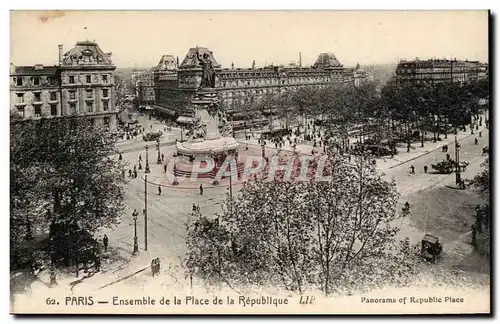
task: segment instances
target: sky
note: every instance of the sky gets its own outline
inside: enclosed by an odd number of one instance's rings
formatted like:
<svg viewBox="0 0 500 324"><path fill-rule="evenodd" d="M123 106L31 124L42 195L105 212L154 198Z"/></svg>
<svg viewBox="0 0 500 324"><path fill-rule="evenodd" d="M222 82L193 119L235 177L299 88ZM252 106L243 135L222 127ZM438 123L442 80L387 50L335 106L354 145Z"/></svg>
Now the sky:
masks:
<svg viewBox="0 0 500 324"><path fill-rule="evenodd" d="M216 60L224 67L230 67L232 62L238 68L250 67L255 59L257 67L272 64L286 64L298 61L301 52L303 66L313 65L319 53L332 52L344 66L396 63L400 59L451 58L488 61L488 11L11 11L10 17L11 37L10 62L16 65L57 64L58 56L58 44L62 44L65 52L71 49L77 41L88 40L96 41L104 52L112 52L113 63L122 68L130 67L145 68L156 66L164 53L178 56L181 63L190 47L207 47L212 51Z"/></svg>

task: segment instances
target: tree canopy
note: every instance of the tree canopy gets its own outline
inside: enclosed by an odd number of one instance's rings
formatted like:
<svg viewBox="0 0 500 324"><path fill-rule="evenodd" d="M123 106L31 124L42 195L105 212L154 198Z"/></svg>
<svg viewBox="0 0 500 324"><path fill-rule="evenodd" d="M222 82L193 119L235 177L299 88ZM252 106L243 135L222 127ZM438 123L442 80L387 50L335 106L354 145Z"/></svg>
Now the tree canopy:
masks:
<svg viewBox="0 0 500 324"><path fill-rule="evenodd" d="M24 262L19 259L26 251L16 250L35 236L43 236L50 232L51 241L49 249L53 257L53 262L62 262L68 266L77 256L78 249L87 243L81 242L72 247L60 245L61 237L66 237L65 241L74 243L78 241L74 233L93 233L100 228L114 225L123 207L122 168L121 162L111 156L114 154L114 142L103 130L93 127L85 119L67 118L56 119L24 120L12 120L10 132L11 143L10 148L10 166L11 182L10 186L11 222L11 253L14 268Z"/></svg>
<svg viewBox="0 0 500 324"><path fill-rule="evenodd" d="M186 262L189 274L203 280L208 284L225 283L231 286L249 284L263 285L270 284L301 293L317 289L329 294L346 290L353 291L388 283L401 284L411 276L415 258L408 240L399 240L396 236L399 230L394 224L397 218L404 216L397 208L398 195L394 183L383 180L373 166L360 159L353 165L348 163L343 156L332 154L329 158L331 180L325 181L267 181L259 180L249 183L232 199L228 197L225 212L213 218L198 214L188 228L188 244L189 252Z"/></svg>

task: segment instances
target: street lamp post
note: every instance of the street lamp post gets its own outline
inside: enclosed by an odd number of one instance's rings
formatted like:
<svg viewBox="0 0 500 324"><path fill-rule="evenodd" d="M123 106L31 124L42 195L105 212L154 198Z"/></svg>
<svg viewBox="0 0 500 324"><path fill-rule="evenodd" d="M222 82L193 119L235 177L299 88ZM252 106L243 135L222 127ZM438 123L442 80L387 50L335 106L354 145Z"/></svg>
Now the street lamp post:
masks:
<svg viewBox="0 0 500 324"><path fill-rule="evenodd" d="M160 154L161 153L160 150L160 141L158 137L157 142L157 149L158 153L157 158L157 164L162 164L162 162Z"/></svg>
<svg viewBox="0 0 500 324"><path fill-rule="evenodd" d="M264 140L261 136L261 144L262 154L262 158L265 158L265 147Z"/></svg>
<svg viewBox="0 0 500 324"><path fill-rule="evenodd" d="M148 161L148 147L150 146L146 145L145 147L146 153L146 160L145 173L149 173L151 172L150 169Z"/></svg>
<svg viewBox="0 0 500 324"><path fill-rule="evenodd" d="M132 214L132 215L134 223L134 236L133 240L134 242L133 247L133 251L132 255L135 256L139 254L138 244L137 227L137 221L138 213L135 208Z"/></svg>
<svg viewBox="0 0 500 324"><path fill-rule="evenodd" d="M145 206L143 210L144 218L144 237L145 247L145 251L147 251L148 245L147 239L148 237L148 231L147 233L148 225L148 221L147 202L147 175L145 175L144 180L144 204Z"/></svg>
<svg viewBox="0 0 500 324"><path fill-rule="evenodd" d="M455 136L455 149L456 175L456 184L458 185L462 184L461 183L460 165L459 154L460 144L458 143L457 136Z"/></svg>

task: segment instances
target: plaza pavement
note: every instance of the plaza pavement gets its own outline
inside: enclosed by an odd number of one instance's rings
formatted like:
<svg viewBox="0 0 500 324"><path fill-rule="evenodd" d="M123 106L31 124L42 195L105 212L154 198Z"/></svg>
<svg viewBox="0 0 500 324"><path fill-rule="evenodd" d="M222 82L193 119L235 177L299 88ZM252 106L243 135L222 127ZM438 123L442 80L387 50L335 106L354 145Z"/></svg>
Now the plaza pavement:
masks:
<svg viewBox="0 0 500 324"><path fill-rule="evenodd" d="M73 292L94 291L100 288L104 291L112 291L118 287L125 287L134 282L143 287L147 282L154 283L149 267L151 259L158 257L162 260L162 273L168 273L169 280L182 281L181 259L185 253L186 226L192 219L191 212L193 203L199 204L202 214L211 215L222 211L222 203L228 192L228 187L224 185L207 187L202 197L197 188L162 188L162 194L158 196L157 185L148 184L148 251L144 251L144 219L142 212L144 205L144 183L141 171L137 179L127 179L125 204L126 208L119 224L114 230L101 232L108 234L110 247L125 261L109 264L103 261L103 271L74 286ZM425 142L425 147L420 149L420 143L413 143L411 152L407 153L405 145L399 148L400 153L391 159L377 159L377 165L387 179L393 178L401 195L400 206L413 194L427 188L446 185L453 186L455 182L455 175L432 174L431 164L443 160L446 153L441 153L441 147L447 144L449 148L448 153L454 158L454 135L450 135L438 143ZM461 161L467 161L471 163L463 174L461 178L471 178L481 170L482 148L488 145L489 132L485 129L484 125L478 129L483 132L478 145L474 145L474 138L478 136L478 131L474 130L474 136L467 132L459 132L457 137L461 144ZM412 226L410 218L400 220L401 235L408 237L415 243L419 241L424 233ZM131 257L133 246L133 223L131 215L134 208L140 213L137 221L140 253L138 257ZM163 173L163 165L156 165L156 150L152 149L149 154L152 172L149 177ZM145 160L145 152L136 151L123 154L123 159L129 162L131 166L137 163L139 153ZM59 280L59 289L69 289L71 282L78 280L73 276L61 276ZM175 149L172 144L161 148L166 157L174 153ZM300 146L296 149L303 154L310 154L311 147L306 145ZM248 143L260 150L257 139L253 138ZM273 145L267 145L266 153L271 154L276 151ZM414 165L416 174L412 175L408 173L410 165ZM41 289L46 286L38 282L32 290ZM48 274L42 274L42 281L48 282ZM430 167L427 175L423 171L423 165ZM290 146L285 145L284 150L293 150ZM158 123L157 128L164 127ZM243 135L242 144L246 142ZM143 145L142 137L139 143Z"/></svg>

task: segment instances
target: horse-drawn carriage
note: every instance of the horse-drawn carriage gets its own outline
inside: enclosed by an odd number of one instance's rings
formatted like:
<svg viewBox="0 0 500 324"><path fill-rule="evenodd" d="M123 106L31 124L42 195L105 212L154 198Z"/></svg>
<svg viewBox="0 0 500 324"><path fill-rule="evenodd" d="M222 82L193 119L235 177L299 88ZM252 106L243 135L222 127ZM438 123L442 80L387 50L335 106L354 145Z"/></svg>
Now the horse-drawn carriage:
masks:
<svg viewBox="0 0 500 324"><path fill-rule="evenodd" d="M149 132L143 135L143 140L147 142L152 141L156 141L163 135L161 131L157 131L159 132Z"/></svg>
<svg viewBox="0 0 500 324"><path fill-rule="evenodd" d="M436 170L438 174L449 174L455 171L456 168L458 167L462 172L465 171L469 163L464 161L457 164L457 162L453 160L449 159L450 160L444 160L436 164L431 164L432 169Z"/></svg>
<svg viewBox="0 0 500 324"><path fill-rule="evenodd" d="M455 168L455 162L452 160L444 160L436 164L431 164L432 169L436 170L438 172L436 173L445 174L449 174L453 172Z"/></svg>
<svg viewBox="0 0 500 324"><path fill-rule="evenodd" d="M439 239L435 236L429 234L425 234L422 240L421 255L425 260L431 263L435 263L440 259L443 248L441 243L439 243Z"/></svg>

